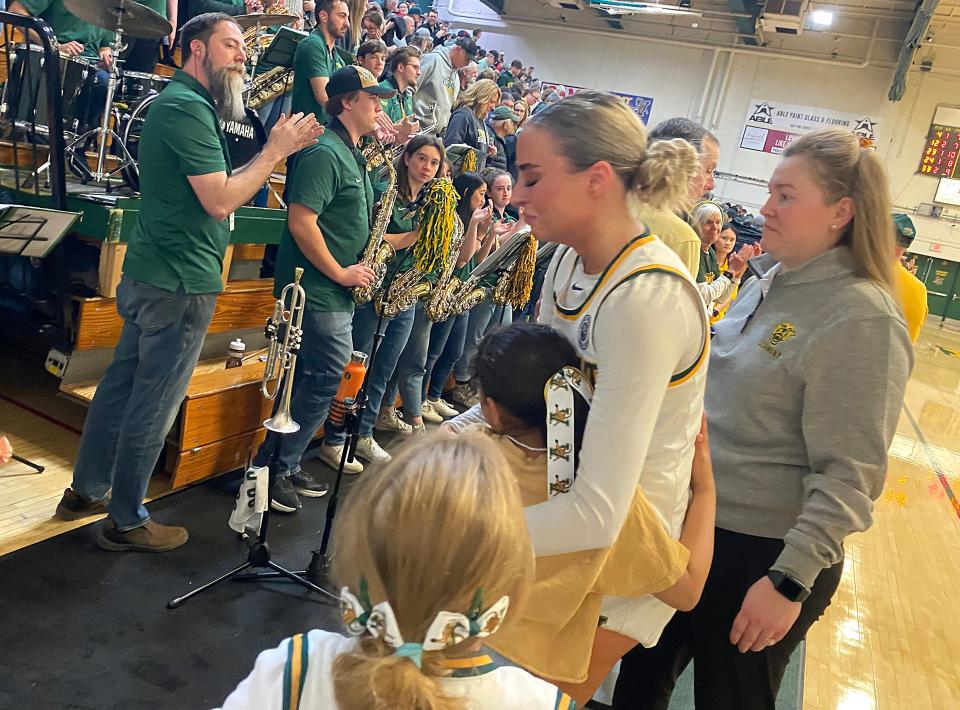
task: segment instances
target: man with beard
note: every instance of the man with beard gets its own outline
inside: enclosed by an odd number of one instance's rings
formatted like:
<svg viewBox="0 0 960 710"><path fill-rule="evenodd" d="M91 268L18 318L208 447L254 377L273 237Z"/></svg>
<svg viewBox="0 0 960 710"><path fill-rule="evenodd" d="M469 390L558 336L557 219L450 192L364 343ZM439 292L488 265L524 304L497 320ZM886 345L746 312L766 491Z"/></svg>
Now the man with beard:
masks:
<svg viewBox="0 0 960 710"><path fill-rule="evenodd" d="M294 58L294 80L292 94L292 112L315 113L318 122L324 125L330 120L326 108L328 98L326 86L332 74L349 63L334 44L346 35L350 27L348 4L342 0L317 0L316 5L316 26L311 34L298 44Z"/></svg>
<svg viewBox="0 0 960 710"><path fill-rule="evenodd" d="M357 147L361 137L373 131L382 110L380 100L392 97L395 90L381 86L367 69L353 65L334 72L326 85L330 122L317 145L301 152L288 176L288 217L277 257L275 293L292 280L295 268L305 269L301 281L307 299L302 322L302 342L294 375L290 414L300 425L299 432L281 437L270 431L253 462L258 466L266 466L279 445L271 503L273 510L294 513L301 507L297 493L310 497L322 497L328 490L301 467L301 457L327 415L340 378L353 350L352 329L354 306L352 287L371 285L375 272L358 262L370 235L374 195L365 160ZM323 459L338 462L343 445L322 446ZM364 468L356 460L347 464L345 471L356 474Z"/></svg>
<svg viewBox="0 0 960 710"><path fill-rule="evenodd" d="M116 301L124 326L111 364L100 383L87 415L71 485L56 508L57 518L72 520L98 513L110 512L96 542L103 549L159 552L175 549L188 541L187 530L153 522L143 504L148 482L194 370L220 290L223 257L230 238L233 211L250 200L280 160L299 149L315 144L321 130L313 116L296 115L279 120L262 152L251 162L233 172L219 121L243 117L242 87L245 56L243 37L237 23L227 14L211 13L192 18L182 29L183 66L152 106L142 130L139 159L141 198L137 224L129 241Z"/></svg>

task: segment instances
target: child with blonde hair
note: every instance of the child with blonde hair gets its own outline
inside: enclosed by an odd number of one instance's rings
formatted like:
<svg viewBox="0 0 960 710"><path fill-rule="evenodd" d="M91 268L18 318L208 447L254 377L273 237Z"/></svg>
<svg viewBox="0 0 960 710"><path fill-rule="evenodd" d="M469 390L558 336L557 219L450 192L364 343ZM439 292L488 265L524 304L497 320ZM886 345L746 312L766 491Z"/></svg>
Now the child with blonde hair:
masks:
<svg viewBox="0 0 960 710"><path fill-rule="evenodd" d="M326 710L532 710L576 707L569 698L555 687L521 669L497 664L482 648L485 640L523 611L533 575L533 558L516 484L501 451L488 437L478 435L453 438L417 437L388 467L356 484L335 527L332 577L342 585L341 608L346 628L355 638L320 630L300 634L259 655L254 670L225 701L224 710L291 708Z"/></svg>

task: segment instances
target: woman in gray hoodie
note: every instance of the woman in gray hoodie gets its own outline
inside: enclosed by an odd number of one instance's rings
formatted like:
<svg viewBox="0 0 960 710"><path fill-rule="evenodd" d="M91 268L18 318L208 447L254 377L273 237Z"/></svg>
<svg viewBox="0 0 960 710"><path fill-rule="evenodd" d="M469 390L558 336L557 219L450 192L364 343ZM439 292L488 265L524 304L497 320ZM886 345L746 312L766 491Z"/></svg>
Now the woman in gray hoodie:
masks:
<svg viewBox="0 0 960 710"><path fill-rule="evenodd" d="M894 295L893 240L888 183L880 159L847 131L825 128L792 141L769 183L770 194L763 208L763 249L778 262L745 286L724 320L716 324L705 398L717 492L717 525L713 563L700 603L693 611L675 616L655 648L634 650L624 659L614 708L665 708L675 680L689 661L695 659L697 707L715 710L772 709L790 655L829 604L842 575L845 537L871 527L873 502L883 491L888 456L912 363L912 346Z"/></svg>

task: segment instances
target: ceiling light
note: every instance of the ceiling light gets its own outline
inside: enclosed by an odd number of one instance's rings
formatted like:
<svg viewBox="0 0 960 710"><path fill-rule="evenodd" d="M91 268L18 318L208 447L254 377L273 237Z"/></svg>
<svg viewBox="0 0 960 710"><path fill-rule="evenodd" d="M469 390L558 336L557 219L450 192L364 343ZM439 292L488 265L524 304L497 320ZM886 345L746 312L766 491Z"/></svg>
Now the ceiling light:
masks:
<svg viewBox="0 0 960 710"><path fill-rule="evenodd" d="M821 10L816 10L811 12L810 16L813 25L824 27L832 26L833 18L833 14L831 11Z"/></svg>

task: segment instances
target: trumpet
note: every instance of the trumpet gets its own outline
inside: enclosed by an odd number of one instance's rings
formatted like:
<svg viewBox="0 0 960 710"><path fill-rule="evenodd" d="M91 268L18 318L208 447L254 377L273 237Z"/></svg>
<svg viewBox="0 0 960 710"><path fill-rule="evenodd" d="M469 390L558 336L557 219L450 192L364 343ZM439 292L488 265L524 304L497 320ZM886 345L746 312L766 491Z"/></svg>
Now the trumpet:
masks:
<svg viewBox="0 0 960 710"><path fill-rule="evenodd" d="M286 285L275 303L274 312L265 325L265 337L270 341L261 388L263 394L269 401L281 396L275 415L263 422L265 429L280 433L295 433L301 426L290 416L290 405L297 354L302 340L302 323L306 299L305 292L300 283L304 270L299 267L295 269L293 283Z"/></svg>

